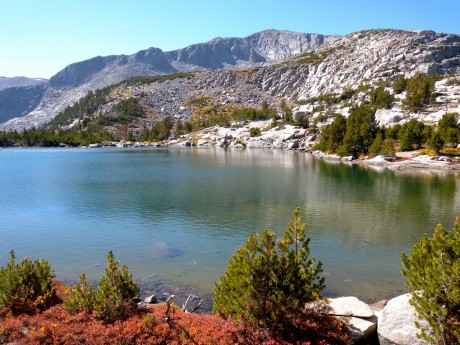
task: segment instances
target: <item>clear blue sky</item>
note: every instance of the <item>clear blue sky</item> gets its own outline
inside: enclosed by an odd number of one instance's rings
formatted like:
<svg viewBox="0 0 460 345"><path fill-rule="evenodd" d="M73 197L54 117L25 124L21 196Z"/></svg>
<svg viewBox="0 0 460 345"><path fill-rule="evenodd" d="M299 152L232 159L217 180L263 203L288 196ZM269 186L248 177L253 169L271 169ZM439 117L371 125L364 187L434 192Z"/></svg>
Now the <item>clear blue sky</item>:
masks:
<svg viewBox="0 0 460 345"><path fill-rule="evenodd" d="M50 77L69 64L99 55L128 54L151 47L158 47L165 51L181 48L194 43L204 42L216 37L243 37L265 29L274 29L327 34L346 34L364 29L385 28L408 29L421 29L460 34L460 0L379 0L324 0L320 1L306 0L182 0L7 0L0 0L0 76Z"/></svg>

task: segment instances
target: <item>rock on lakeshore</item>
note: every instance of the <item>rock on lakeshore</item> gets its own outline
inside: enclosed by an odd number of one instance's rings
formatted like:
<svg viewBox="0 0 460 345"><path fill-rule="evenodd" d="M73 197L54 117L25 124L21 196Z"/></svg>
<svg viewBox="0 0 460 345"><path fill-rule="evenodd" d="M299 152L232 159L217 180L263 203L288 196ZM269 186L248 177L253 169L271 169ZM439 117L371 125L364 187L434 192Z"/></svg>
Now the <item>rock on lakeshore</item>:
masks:
<svg viewBox="0 0 460 345"><path fill-rule="evenodd" d="M341 298L328 299L306 304L306 308L312 308L321 313L325 313L336 317L346 323L347 327L347 331L353 345L378 344L377 337L377 318L375 315L373 310L365 303L354 297L339 297Z"/></svg>
<svg viewBox="0 0 460 345"><path fill-rule="evenodd" d="M423 324L426 321L420 321L417 317L415 308L409 304L410 294L406 294L394 298L387 302L382 309L383 301L378 302L371 307L367 304L354 297L342 297L324 300L317 302L308 303L305 308L312 308L320 312L335 316L343 321L347 324L347 329L353 345L428 345L429 343L417 338L418 330L415 325L416 320Z"/></svg>
<svg viewBox="0 0 460 345"><path fill-rule="evenodd" d="M376 344L377 338L377 318L375 315L373 310L365 303L354 297L341 297L339 298L329 299L328 302L331 309L329 313L343 319L347 324L348 332L353 344Z"/></svg>
<svg viewBox="0 0 460 345"><path fill-rule="evenodd" d="M429 343L416 337L418 330L415 326L415 321L424 322L419 320L417 317L415 309L409 302L411 295L409 294L404 294L388 301L383 310L381 317L378 321L378 337L381 345L428 345Z"/></svg>

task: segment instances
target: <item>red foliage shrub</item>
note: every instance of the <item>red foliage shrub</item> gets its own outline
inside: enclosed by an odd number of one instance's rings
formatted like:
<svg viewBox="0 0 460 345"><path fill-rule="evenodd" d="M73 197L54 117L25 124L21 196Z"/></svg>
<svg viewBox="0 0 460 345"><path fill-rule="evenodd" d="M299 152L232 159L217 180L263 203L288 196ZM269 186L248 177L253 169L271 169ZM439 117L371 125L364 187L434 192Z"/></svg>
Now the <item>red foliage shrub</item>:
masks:
<svg viewBox="0 0 460 345"><path fill-rule="evenodd" d="M257 344L263 344L265 340L260 333L237 325L232 321L223 319L215 315L186 314L176 309L173 316L168 320L164 318L165 306L159 305L149 309L139 309L137 313L123 321L118 321L113 324L108 324L84 312L72 315L65 310L62 305L57 305L38 315L31 316L23 315L15 318L11 316L3 320L0 330L0 342L12 342L32 344L137 344Z"/></svg>
<svg viewBox="0 0 460 345"><path fill-rule="evenodd" d="M173 308L169 318L165 318L166 305L162 303L151 308L140 308L130 309L128 318L111 324L105 322L86 312L71 314L65 310L61 303L46 310L40 314L15 316L9 314L0 318L0 343L14 342L18 344L85 344L89 345L110 344L144 344L148 345L165 344L214 344L218 345L237 344L256 344L273 345L302 344L309 345L346 344L347 339L343 331L343 325L334 318L313 312L290 318L289 322L290 326L284 328L275 334L267 330L262 330L236 323L230 319L226 320L217 315L189 314L182 312L177 306ZM67 286L58 282L54 282L56 294L59 299L65 298L69 290Z"/></svg>

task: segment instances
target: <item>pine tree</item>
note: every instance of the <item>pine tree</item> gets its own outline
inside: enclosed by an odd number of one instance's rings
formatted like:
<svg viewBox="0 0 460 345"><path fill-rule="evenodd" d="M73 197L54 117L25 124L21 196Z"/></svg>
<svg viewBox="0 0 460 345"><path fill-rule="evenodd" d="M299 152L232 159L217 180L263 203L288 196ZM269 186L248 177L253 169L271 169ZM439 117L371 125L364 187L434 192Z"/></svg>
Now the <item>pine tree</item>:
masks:
<svg viewBox="0 0 460 345"><path fill-rule="evenodd" d="M80 312L84 310L91 312L94 308L95 293L92 286L87 283L86 277L85 273L80 276L80 280L77 285L73 286L71 292L69 296L64 302L64 306L69 312L74 313Z"/></svg>
<svg viewBox="0 0 460 345"><path fill-rule="evenodd" d="M90 311L94 310L97 317L106 321L111 322L125 317L127 313L127 309L126 302L131 300L139 294L139 289L132 276L127 266L123 265L120 271L119 262L114 259L113 251L109 251L107 259L107 266L105 270L105 275L100 279L96 294L93 290L92 287L88 285L84 273L80 278L80 282L73 288L69 297L64 301L64 305L67 310L71 312L78 312L84 310Z"/></svg>
<svg viewBox="0 0 460 345"><path fill-rule="evenodd" d="M258 234L251 234L246 242L233 256L230 260L225 274L215 286L214 311L225 317L231 316L236 320L242 320L251 324L267 328L274 328L281 327L291 316L301 313L306 303L318 299L321 291L324 287L324 279L319 276L322 271L321 261L316 264L315 258L309 258L309 243L310 239L305 236L305 224L302 224L298 208L294 213L294 218L285 232L283 238L275 241L275 233L265 230Z"/></svg>
<svg viewBox="0 0 460 345"><path fill-rule="evenodd" d="M445 113L442 117L438 124L438 130L445 144L449 144L452 147L457 147L460 140L460 128L458 124L459 115L455 113Z"/></svg>
<svg viewBox="0 0 460 345"><path fill-rule="evenodd" d="M460 218L457 218L453 231L445 231L441 224L437 226L432 238L424 235L421 241L414 246L410 258L402 253L402 274L407 277L406 286L412 295L411 303L415 308L420 318L427 321L428 327L416 322L416 326L420 329L419 337L428 341L439 344L447 345L460 344Z"/></svg>
<svg viewBox="0 0 460 345"><path fill-rule="evenodd" d="M361 154L367 154L370 147L377 133L377 126L375 120L375 109L367 105L362 105L350 111L351 113L347 120L346 131L344 138L342 151L357 157Z"/></svg>
<svg viewBox="0 0 460 345"><path fill-rule="evenodd" d="M105 271L105 275L99 280L98 289L94 304L94 309L98 317L107 321L112 321L124 317L126 313L125 301L132 299L139 293L139 289L132 276L129 272L128 266L124 265L120 271L119 266L119 262L115 260L112 251L110 251L107 258L108 262Z"/></svg>

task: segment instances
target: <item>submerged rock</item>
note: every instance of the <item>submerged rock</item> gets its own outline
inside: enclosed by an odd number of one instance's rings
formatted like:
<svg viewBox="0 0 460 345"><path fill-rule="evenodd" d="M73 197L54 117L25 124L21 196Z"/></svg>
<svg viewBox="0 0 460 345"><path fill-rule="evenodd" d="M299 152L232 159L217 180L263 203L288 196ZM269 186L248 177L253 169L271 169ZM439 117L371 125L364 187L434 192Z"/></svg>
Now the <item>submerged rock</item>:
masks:
<svg viewBox="0 0 460 345"><path fill-rule="evenodd" d="M168 246L167 244L161 241L156 240L152 242L148 248L148 251L151 256L155 259L172 259L183 255L184 251L181 249Z"/></svg>

